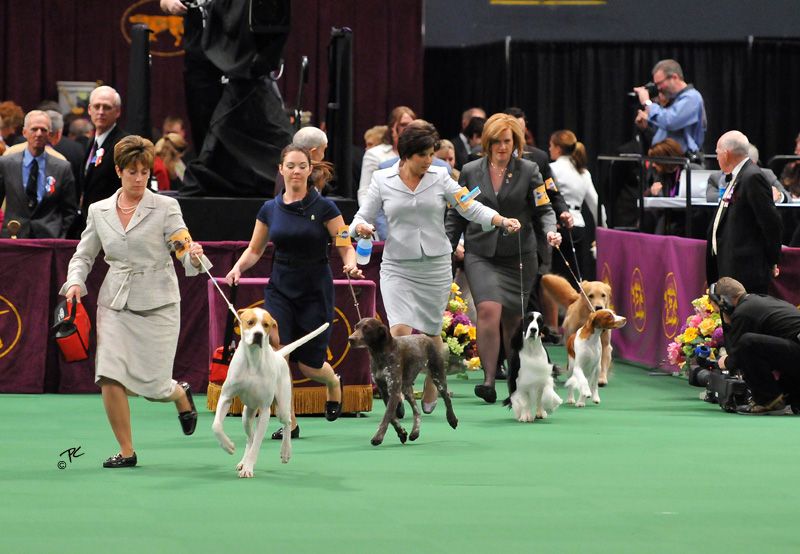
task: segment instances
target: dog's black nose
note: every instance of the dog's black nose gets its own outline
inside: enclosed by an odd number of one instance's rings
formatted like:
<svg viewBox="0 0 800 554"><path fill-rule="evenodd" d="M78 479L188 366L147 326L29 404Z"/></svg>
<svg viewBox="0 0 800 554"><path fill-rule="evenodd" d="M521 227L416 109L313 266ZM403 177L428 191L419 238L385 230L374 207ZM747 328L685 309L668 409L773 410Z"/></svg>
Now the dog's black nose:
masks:
<svg viewBox="0 0 800 554"><path fill-rule="evenodd" d="M604 307L599 305L597 305L594 307L595 311L600 311L598 310L604 309Z"/></svg>
<svg viewBox="0 0 800 554"><path fill-rule="evenodd" d="M253 338L253 344L255 344L259 346L262 346L264 337L263 333L254 333Z"/></svg>

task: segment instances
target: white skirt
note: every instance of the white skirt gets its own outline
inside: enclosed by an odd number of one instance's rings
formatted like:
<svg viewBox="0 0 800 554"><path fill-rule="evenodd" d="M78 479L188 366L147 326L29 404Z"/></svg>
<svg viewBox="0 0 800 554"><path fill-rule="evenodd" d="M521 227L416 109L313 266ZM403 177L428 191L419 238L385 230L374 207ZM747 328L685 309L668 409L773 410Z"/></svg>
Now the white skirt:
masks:
<svg viewBox="0 0 800 554"><path fill-rule="evenodd" d="M420 259L396 261L383 258L381 263L380 276L381 293L388 320L389 326L403 324L429 335L437 335L441 333L443 315L449 298L452 276L451 255L431 257L424 256Z"/></svg>
<svg viewBox="0 0 800 554"><path fill-rule="evenodd" d="M152 399L164 399L172 394L176 383L172 378L173 368L180 327L180 303L172 303L152 310L135 312L127 309L117 311L101 306L97 307L97 346L95 382L104 377L119 382L131 393Z"/></svg>

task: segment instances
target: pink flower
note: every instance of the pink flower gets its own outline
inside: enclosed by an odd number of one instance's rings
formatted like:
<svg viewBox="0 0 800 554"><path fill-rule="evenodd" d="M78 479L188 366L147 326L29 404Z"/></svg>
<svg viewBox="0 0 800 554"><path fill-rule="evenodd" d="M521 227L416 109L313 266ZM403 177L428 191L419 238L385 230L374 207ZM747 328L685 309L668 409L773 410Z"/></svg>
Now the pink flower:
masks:
<svg viewBox="0 0 800 554"><path fill-rule="evenodd" d="M667 350L667 357L669 364L673 365L677 365L684 360L683 355L680 344L673 342L668 345Z"/></svg>
<svg viewBox="0 0 800 554"><path fill-rule="evenodd" d="M704 319L702 315L696 314L698 315L694 315L691 319L690 325L693 327L698 327L703 320Z"/></svg>

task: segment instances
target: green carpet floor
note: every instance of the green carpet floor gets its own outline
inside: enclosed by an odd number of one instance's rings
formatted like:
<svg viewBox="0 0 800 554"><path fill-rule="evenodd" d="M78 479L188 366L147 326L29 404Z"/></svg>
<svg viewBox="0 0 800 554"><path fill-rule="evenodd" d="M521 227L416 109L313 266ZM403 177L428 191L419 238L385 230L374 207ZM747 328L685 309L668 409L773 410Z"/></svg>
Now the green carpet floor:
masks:
<svg viewBox="0 0 800 554"><path fill-rule="evenodd" d="M294 442L294 456L288 465L279 464L278 442L265 440L253 480L238 479L234 470L244 444L240 418L227 418L226 430L238 445L235 457L221 451L210 430L212 415L203 409L195 436L183 437L172 406L131 399L135 439L140 466L131 470L103 470L99 464L117 451L98 396L44 395L0 395L0 460L3 495L0 505L0 553L115 553L283 552L346 553L622 552L641 553L726 552L798 552L797 508L800 419L793 417L748 417L727 414L698 399L698 391L679 378L649 376L646 370L617 362L611 385L601 391L602 404L579 409L564 404L548 421L518 424L500 404L488 406L471 394L478 379L450 381L459 428L449 429L441 402L435 413L424 417L419 441L402 446L390 427L382 447L369 445L382 409L361 418L346 417L330 424L321 417L300 419L302 438ZM77 446L81 455L70 462L60 453Z"/></svg>

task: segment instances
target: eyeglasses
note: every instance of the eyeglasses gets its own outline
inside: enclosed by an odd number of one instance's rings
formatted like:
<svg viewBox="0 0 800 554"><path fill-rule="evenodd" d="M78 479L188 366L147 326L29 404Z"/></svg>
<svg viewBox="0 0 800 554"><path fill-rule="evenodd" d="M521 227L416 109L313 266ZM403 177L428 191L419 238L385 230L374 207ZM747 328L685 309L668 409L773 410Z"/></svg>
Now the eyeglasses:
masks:
<svg viewBox="0 0 800 554"><path fill-rule="evenodd" d="M654 81L654 85L658 88L659 87L664 83L674 77L674 75L670 75L668 76L667 76L663 79L659 81Z"/></svg>

